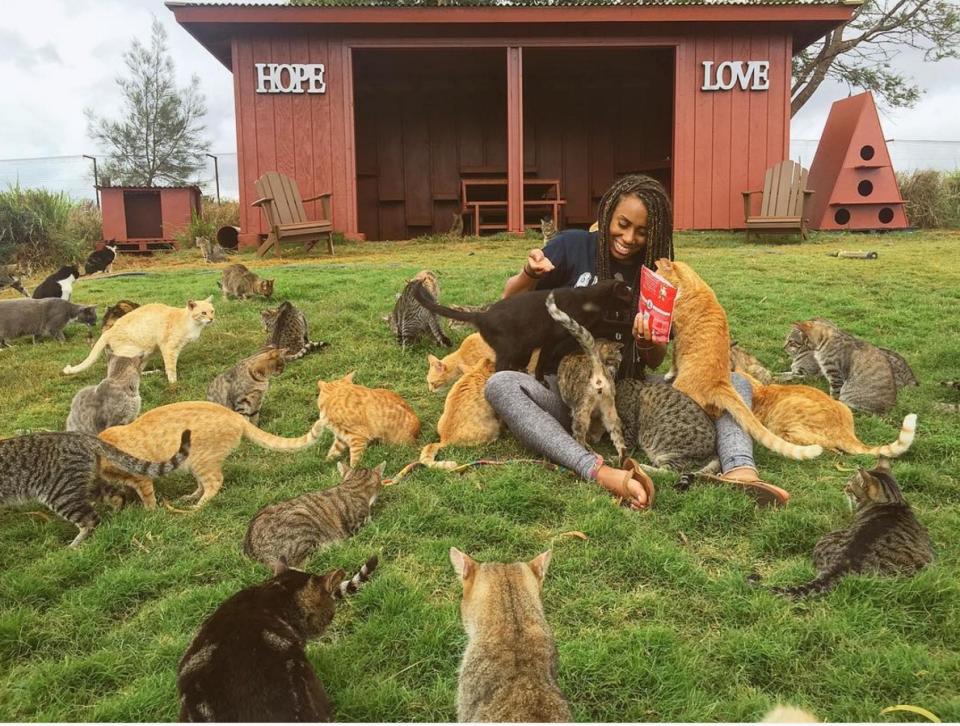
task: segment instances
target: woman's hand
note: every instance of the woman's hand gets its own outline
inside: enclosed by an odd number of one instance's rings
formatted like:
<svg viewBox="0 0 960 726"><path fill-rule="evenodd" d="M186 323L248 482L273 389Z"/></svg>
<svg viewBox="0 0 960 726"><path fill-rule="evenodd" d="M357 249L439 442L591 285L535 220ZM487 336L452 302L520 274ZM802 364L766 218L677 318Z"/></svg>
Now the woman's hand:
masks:
<svg viewBox="0 0 960 726"><path fill-rule="evenodd" d="M537 278L555 269L554 265L544 254L541 248L536 248L529 251L524 270L530 277Z"/></svg>
<svg viewBox="0 0 960 726"><path fill-rule="evenodd" d="M640 357L648 368L655 369L661 364L666 353L667 344L654 342L648 320L644 320L642 313L638 313L635 318L632 332L637 344L637 351Z"/></svg>
<svg viewBox="0 0 960 726"><path fill-rule="evenodd" d="M632 333L636 341L653 341L652 333L648 321L644 319L643 313L637 313L634 321Z"/></svg>

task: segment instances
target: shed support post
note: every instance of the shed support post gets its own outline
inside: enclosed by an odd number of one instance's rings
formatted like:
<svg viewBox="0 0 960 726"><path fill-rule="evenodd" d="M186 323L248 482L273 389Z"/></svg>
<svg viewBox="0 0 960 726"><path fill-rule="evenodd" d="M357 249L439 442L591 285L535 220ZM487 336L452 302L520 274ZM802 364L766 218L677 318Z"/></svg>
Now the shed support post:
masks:
<svg viewBox="0 0 960 726"><path fill-rule="evenodd" d="M522 47L507 47L507 166L508 188L508 228L510 232L522 234L524 230L523 179L523 110Z"/></svg>

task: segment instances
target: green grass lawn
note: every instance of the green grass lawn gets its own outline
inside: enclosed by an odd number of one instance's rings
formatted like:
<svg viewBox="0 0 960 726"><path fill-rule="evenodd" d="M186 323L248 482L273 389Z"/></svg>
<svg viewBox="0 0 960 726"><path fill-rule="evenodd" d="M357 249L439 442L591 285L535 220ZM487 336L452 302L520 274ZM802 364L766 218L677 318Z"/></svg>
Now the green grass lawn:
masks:
<svg viewBox="0 0 960 726"><path fill-rule="evenodd" d="M953 399L936 381L960 376L960 234L920 233L877 236L819 236L807 245L744 245L736 235L677 235L678 258L693 263L726 307L735 339L775 371L789 365L780 347L792 321L824 314L856 334L897 350L911 363L922 384L902 391L896 409L883 418L857 414L857 432L868 444L893 441L906 412L920 416L916 442L894 469L906 496L932 535L939 559L913 579L848 578L826 597L794 603L747 585L745 577L756 570L771 584L797 583L813 576L810 553L819 536L850 521L842 487L850 469L871 460L827 453L816 461L795 463L758 449L761 473L793 494L788 509L762 511L737 492L708 487L677 493L670 477L659 477L657 508L645 514L618 508L600 487L529 463L484 467L458 474L418 469L382 494L371 522L349 541L314 555L309 570L356 569L371 553L380 553L380 568L366 588L344 605L324 637L308 646L309 655L342 721L454 721L457 669L465 641L459 619L460 586L446 556L452 544L482 560L525 560L554 548L542 599L559 648L559 681L578 721L752 721L778 700L809 708L826 721L920 721L910 714L878 715L885 705L925 706L946 721L960 721L960 489L960 416L937 412L932 402ZM324 460L330 434L300 454L275 454L245 443L225 464L226 487L203 511L185 515L133 506L111 514L77 551L65 548L77 530L55 517L31 516L40 505L0 508L0 721L169 721L177 718L176 664L199 625L228 595L269 575L241 554L246 523L261 506L337 482L336 468ZM337 258L293 256L267 273L276 277L276 300L290 299L305 310L314 336L331 342L328 350L291 364L271 383L260 426L288 437L303 434L315 418L316 380L356 371L356 383L395 390L410 402L423 421L421 444L434 440L444 397L426 390L426 342L402 353L383 321L404 281L424 266L439 271L443 301L477 305L498 298L506 277L519 269L531 240L504 239L338 245ZM90 349L84 326L71 325L67 344L22 342L0 354L0 437L27 430L62 429L74 392L104 376L105 363L73 378L59 374L63 365L80 361ZM179 359L179 388L170 391L162 374L142 379L143 410L175 401L203 399L208 381L262 343L258 302L223 301L215 295L217 321ZM110 305L120 298L173 304L217 293L218 270L201 266L192 251L148 262L146 276L80 280L74 301ZM459 460L529 456L508 433L487 450L448 448L440 456ZM419 449L373 445L364 456L368 466L386 460L389 474L416 458ZM170 499L192 491L193 480L179 472L158 482L158 496ZM877 261L828 258L826 251L840 249L877 249ZM587 541L562 535L573 530L585 532ZM453 330L456 343L471 331Z"/></svg>

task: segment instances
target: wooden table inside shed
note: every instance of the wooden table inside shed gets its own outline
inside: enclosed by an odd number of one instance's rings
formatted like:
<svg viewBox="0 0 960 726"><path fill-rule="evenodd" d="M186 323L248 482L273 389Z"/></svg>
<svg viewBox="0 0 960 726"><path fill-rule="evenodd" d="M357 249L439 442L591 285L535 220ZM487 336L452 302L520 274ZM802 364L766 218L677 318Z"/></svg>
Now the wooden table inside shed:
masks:
<svg viewBox="0 0 960 726"><path fill-rule="evenodd" d="M474 235L479 235L483 231L504 231L508 229L507 219L508 207L508 180L504 176L494 178L461 178L461 189L462 213L472 215ZM560 197L560 180L528 178L523 180L524 212L542 210L551 212L555 223L560 224L559 216L562 206L567 202ZM525 224L525 227L536 227L537 224Z"/></svg>

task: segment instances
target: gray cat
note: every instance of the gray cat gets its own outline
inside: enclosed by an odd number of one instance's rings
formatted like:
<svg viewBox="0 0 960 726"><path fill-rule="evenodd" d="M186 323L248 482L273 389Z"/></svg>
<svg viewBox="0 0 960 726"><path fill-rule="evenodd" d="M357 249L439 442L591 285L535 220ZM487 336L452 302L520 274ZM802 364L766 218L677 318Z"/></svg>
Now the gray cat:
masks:
<svg viewBox="0 0 960 726"><path fill-rule="evenodd" d="M85 306L74 304L58 298L44 298L42 299L20 299L0 301L0 347L4 347L9 340L28 335L35 341L37 336L51 336L61 342L65 341L63 330L67 323L76 320L92 327L97 324L96 305Z"/></svg>
<svg viewBox="0 0 960 726"><path fill-rule="evenodd" d="M269 386L269 377L282 373L285 365L285 354L283 350L271 346L256 354L242 360L230 369L216 377L209 386L207 392L207 400L220 404L244 416L256 426L259 422L259 416L265 394Z"/></svg>
<svg viewBox="0 0 960 726"><path fill-rule="evenodd" d="M313 342L308 339L308 327L304 314L289 301L285 301L278 308L261 310L261 317L264 329L268 331L268 337L264 345L275 347L286 350L286 360L293 360L298 359L311 352L327 346L327 342L319 341Z"/></svg>
<svg viewBox="0 0 960 726"><path fill-rule="evenodd" d="M878 348L886 357L891 367L896 385L898 389L907 386L918 386L919 382L907 361L898 353L890 349L878 346Z"/></svg>
<svg viewBox="0 0 960 726"><path fill-rule="evenodd" d="M98 384L85 387L74 396L65 429L95 435L112 426L130 423L139 416L141 405L139 386L142 366L147 356L123 357L110 354L108 358L107 377Z"/></svg>

